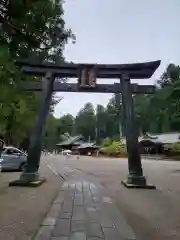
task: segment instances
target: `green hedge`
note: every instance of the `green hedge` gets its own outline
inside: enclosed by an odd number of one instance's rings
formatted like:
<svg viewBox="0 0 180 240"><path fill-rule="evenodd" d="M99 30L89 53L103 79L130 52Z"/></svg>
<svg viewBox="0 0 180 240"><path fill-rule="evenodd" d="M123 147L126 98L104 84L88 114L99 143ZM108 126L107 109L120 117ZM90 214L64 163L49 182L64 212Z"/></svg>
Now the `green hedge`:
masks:
<svg viewBox="0 0 180 240"><path fill-rule="evenodd" d="M167 155L180 155L180 143L174 143L172 144L166 144L164 147L164 154Z"/></svg>
<svg viewBox="0 0 180 240"><path fill-rule="evenodd" d="M115 157L127 157L127 154L126 147L123 145L118 141L106 141L105 144L103 142L103 146L100 150L100 154L101 153L104 155Z"/></svg>
<svg viewBox="0 0 180 240"><path fill-rule="evenodd" d="M113 141L113 140L109 138L105 138L102 143L102 148L105 147L107 147L111 145Z"/></svg>

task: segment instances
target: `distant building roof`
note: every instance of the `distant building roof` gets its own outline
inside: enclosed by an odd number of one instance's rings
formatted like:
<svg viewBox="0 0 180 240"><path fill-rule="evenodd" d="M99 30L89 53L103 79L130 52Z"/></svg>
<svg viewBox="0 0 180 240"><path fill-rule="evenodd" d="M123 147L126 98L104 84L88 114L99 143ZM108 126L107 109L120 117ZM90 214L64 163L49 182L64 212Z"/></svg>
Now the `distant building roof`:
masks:
<svg viewBox="0 0 180 240"><path fill-rule="evenodd" d="M74 144L75 145L79 145L83 143L84 141L84 140L83 136L79 135L81 136L77 136L71 137L68 139L57 144L55 145L58 146L66 146Z"/></svg>
<svg viewBox="0 0 180 240"><path fill-rule="evenodd" d="M168 144L170 144L180 142L180 133L178 132L172 132L168 133L156 134L148 133L144 134L146 135L141 136L138 138L138 142L140 142L148 140L155 143ZM121 140L122 144L126 144L126 138L122 138Z"/></svg>
<svg viewBox="0 0 180 240"><path fill-rule="evenodd" d="M178 132L170 132L170 133L154 134L149 134L149 138L143 138L146 139L148 139L154 142L159 142L165 144L170 144L180 142L180 133ZM143 140L142 136L141 139L139 137L139 141L142 141Z"/></svg>
<svg viewBox="0 0 180 240"><path fill-rule="evenodd" d="M100 147L94 144L96 143L91 142L93 143L86 142L88 143L84 143L79 146L78 149L92 148L98 148Z"/></svg>

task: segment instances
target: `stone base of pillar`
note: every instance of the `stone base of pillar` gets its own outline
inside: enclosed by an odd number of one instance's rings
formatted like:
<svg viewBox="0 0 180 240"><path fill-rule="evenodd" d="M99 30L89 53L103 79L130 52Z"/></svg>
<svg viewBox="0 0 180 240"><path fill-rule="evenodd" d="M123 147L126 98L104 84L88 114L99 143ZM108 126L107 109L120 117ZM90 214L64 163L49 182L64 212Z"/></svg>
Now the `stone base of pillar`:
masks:
<svg viewBox="0 0 180 240"><path fill-rule="evenodd" d="M32 187L37 187L43 184L46 180L47 179L40 177L38 173L27 173L23 172L18 180L12 181L9 183L9 186L15 186Z"/></svg>
<svg viewBox="0 0 180 240"><path fill-rule="evenodd" d="M156 189L155 185L151 184L148 184L145 177L143 176L135 176L129 175L127 179L121 182L125 187L130 188L136 188L151 189Z"/></svg>

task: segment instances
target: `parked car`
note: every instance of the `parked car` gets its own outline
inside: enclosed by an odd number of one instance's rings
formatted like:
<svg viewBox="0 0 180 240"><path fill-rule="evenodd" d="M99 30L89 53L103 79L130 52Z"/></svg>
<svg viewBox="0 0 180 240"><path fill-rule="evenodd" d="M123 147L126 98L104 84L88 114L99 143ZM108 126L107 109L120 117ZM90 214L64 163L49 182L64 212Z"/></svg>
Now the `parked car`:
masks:
<svg viewBox="0 0 180 240"><path fill-rule="evenodd" d="M0 165L1 171L16 170L22 171L25 166L27 159L27 154L20 150L14 147L8 146L4 146L2 152L0 161Z"/></svg>

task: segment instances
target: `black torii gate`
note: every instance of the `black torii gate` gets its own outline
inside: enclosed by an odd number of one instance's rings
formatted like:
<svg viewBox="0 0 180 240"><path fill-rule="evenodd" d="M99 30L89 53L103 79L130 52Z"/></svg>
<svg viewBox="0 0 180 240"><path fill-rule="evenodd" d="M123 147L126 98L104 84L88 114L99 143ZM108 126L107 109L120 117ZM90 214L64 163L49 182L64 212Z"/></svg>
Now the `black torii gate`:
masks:
<svg viewBox="0 0 180 240"><path fill-rule="evenodd" d="M150 188L156 188L152 185L147 184L145 176L144 177L138 145L138 133L135 124L135 116L133 99L132 94L145 93L150 94L154 92L155 87L151 85L145 85L131 84L130 79L141 79L150 78L154 73L160 64L160 61L156 61L143 63L125 64L85 64L63 63L59 65L47 62L39 63L35 61L31 61L27 59L16 62L20 66L23 73L34 76L42 76L44 80L37 82L22 82L21 88L27 91L41 91L42 93L41 101L34 129L31 137L27 160L27 165L25 169L22 173L19 180L14 181L10 183L10 186L18 185L33 185L37 186L43 182L38 173L41 153L41 145L43 133L43 127L47 118L52 95L52 91L69 92L108 93L122 93L122 98L123 110L125 121L126 142L128 154L128 160L129 174L127 180L121 182L125 187ZM110 84L96 84L96 78L119 79L120 83ZM56 82L55 79L58 78L77 78L78 80L77 84Z"/></svg>

